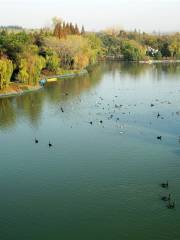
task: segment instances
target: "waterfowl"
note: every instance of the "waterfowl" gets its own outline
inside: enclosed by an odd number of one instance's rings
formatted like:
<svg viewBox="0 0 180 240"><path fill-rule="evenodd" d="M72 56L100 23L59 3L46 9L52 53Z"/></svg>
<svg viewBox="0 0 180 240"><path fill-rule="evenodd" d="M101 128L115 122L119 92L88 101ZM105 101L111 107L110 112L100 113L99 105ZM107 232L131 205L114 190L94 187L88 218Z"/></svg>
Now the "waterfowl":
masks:
<svg viewBox="0 0 180 240"><path fill-rule="evenodd" d="M64 114L64 110L61 106L61 110Z"/></svg>
<svg viewBox="0 0 180 240"><path fill-rule="evenodd" d="M91 120L90 122L91 126L93 123Z"/></svg>
<svg viewBox="0 0 180 240"><path fill-rule="evenodd" d="M50 143L50 140L48 146L49 144L49 148L50 147L54 146Z"/></svg>
<svg viewBox="0 0 180 240"><path fill-rule="evenodd" d="M158 141L159 140L162 140L162 136L157 136Z"/></svg>
<svg viewBox="0 0 180 240"><path fill-rule="evenodd" d="M175 200L172 202L169 201L168 206L167 204L167 208L172 209L176 208L175 207Z"/></svg>
<svg viewBox="0 0 180 240"><path fill-rule="evenodd" d="M167 195L169 196L163 196L162 195L161 200L166 201L170 201L171 197L171 194Z"/></svg>
<svg viewBox="0 0 180 240"><path fill-rule="evenodd" d="M158 113L157 118L161 117L160 116L160 113Z"/></svg>
<svg viewBox="0 0 180 240"><path fill-rule="evenodd" d="M168 181L166 183L162 183L161 186L163 188L168 188L169 184Z"/></svg>
<svg viewBox="0 0 180 240"><path fill-rule="evenodd" d="M101 119L100 121L101 125L103 122Z"/></svg>
<svg viewBox="0 0 180 240"><path fill-rule="evenodd" d="M156 105L152 104L151 103L151 107L154 107Z"/></svg>
<svg viewBox="0 0 180 240"><path fill-rule="evenodd" d="M35 143L37 144L39 142L35 137Z"/></svg>

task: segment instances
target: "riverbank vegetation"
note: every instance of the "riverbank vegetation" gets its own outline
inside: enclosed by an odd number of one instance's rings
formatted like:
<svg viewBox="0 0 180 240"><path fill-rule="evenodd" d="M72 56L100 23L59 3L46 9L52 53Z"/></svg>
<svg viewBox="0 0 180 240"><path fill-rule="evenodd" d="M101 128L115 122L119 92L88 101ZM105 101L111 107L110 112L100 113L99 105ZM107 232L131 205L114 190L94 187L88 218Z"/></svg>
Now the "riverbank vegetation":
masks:
<svg viewBox="0 0 180 240"><path fill-rule="evenodd" d="M46 76L50 76L56 74L58 75L79 72L84 69L89 65L95 63L101 54L102 46L101 40L93 33L85 33L84 26L80 31L78 26L71 23L66 23L59 20L55 19L53 29L43 29L36 31L30 32L22 30L17 32L9 31L6 29L1 30L0 35L0 91L2 92L9 87L10 82L32 86L36 86L40 78Z"/></svg>
<svg viewBox="0 0 180 240"><path fill-rule="evenodd" d="M102 42L106 50L106 54L109 58L122 59L128 61L151 60L175 60L180 59L180 33L166 34L156 34L158 33L150 34L134 30L133 32L129 32L121 30L117 31L111 29L111 31L107 31L99 33L98 35Z"/></svg>
<svg viewBox="0 0 180 240"><path fill-rule="evenodd" d="M0 90L1 92L17 83L22 86L37 86L40 78L48 76L66 74L80 71L95 63L99 60L110 59L118 59L127 61L168 60L175 60L180 59L180 33L170 34L148 34L143 32L137 31L130 32L119 30L118 31L113 29L96 33L90 33L85 31L84 26L80 29L77 24L67 23L54 17L53 22L53 28L28 31L22 29L18 26L18 31L12 28L1 28L0 33Z"/></svg>

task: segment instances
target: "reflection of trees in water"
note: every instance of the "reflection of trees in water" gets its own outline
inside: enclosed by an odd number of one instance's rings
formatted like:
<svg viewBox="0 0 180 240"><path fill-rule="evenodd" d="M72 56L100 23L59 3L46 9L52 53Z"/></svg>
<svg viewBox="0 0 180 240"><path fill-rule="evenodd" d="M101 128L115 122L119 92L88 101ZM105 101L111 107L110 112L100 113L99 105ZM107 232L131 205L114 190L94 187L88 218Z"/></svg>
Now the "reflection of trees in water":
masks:
<svg viewBox="0 0 180 240"><path fill-rule="evenodd" d="M121 74L121 76L130 76L137 77L144 74L149 68L149 65L147 64L132 63L128 62L118 61L114 61L110 62L104 62L99 65L101 69L102 74L110 73L114 78L116 75L117 74Z"/></svg>
<svg viewBox="0 0 180 240"><path fill-rule="evenodd" d="M153 69L151 72L152 78L152 80L157 81L172 81L175 80L176 82L180 73L180 64L176 63L157 63L152 65Z"/></svg>
<svg viewBox="0 0 180 240"><path fill-rule="evenodd" d="M97 85L100 81L102 77L103 73L103 72L100 66L97 65L94 69L94 70L89 73L89 74L75 78L72 78L59 80L59 82L53 84L49 84L46 88L46 98L47 98L49 102L55 103L59 103L61 101L65 101L80 95L81 92L90 90L91 89ZM68 96L64 95L68 92Z"/></svg>
<svg viewBox="0 0 180 240"><path fill-rule="evenodd" d="M156 64L154 65L159 75L165 74L166 75L176 75L180 73L180 64L176 63L167 63L163 64Z"/></svg>
<svg viewBox="0 0 180 240"><path fill-rule="evenodd" d="M0 99L0 128L8 128L14 125L16 121L16 112L14 108L13 101L13 99L5 98L4 99Z"/></svg>
<svg viewBox="0 0 180 240"><path fill-rule="evenodd" d="M130 76L135 78L139 77L143 75L147 72L149 71L153 76L156 75L158 75L159 79L160 79L165 76L168 78L169 74L171 76L177 77L180 73L180 64L178 63L168 63L144 64L137 63L123 62L111 62L109 63L102 63L102 67L103 73L104 73L108 72L113 74L115 76L116 73L120 73L122 77L123 76Z"/></svg>
<svg viewBox="0 0 180 240"><path fill-rule="evenodd" d="M135 63L131 63L123 62L121 65L121 75L128 75L132 76L136 78L142 76L140 75L144 75L146 71L148 71L150 66L146 64Z"/></svg>
<svg viewBox="0 0 180 240"><path fill-rule="evenodd" d="M91 73L80 77L69 79L60 80L58 83L53 84L49 84L44 90L30 93L14 98L6 98L0 100L0 127L3 128L7 127L12 126L16 123L16 119L24 117L29 120L32 125L36 127L40 120L43 107L43 103L45 103L45 100L52 103L58 103L63 100L66 101L74 97L79 95L82 91L90 89L98 83L101 79L103 72L99 69L101 69L99 65ZM65 93L68 93L69 95L65 97Z"/></svg>
<svg viewBox="0 0 180 240"><path fill-rule="evenodd" d="M26 117L30 122L31 124L35 126L37 125L39 120L40 120L43 106L42 107L43 103L44 96L43 91L38 91L40 92L35 92L27 94L24 95L17 98L16 99L16 109L22 117Z"/></svg>
<svg viewBox="0 0 180 240"><path fill-rule="evenodd" d="M139 77L139 76L144 74L148 69L149 66L146 64L133 63L125 62L112 62L111 64L107 63L108 67L108 72L114 73L112 74L115 75L116 73L120 73L122 77L123 76L128 76Z"/></svg>
<svg viewBox="0 0 180 240"><path fill-rule="evenodd" d="M18 96L17 98L5 98L0 100L0 127L3 128L10 127L14 125L19 118L25 117L33 126L37 126L41 116L43 99L43 93L42 91L40 92L36 92L27 94L22 96Z"/></svg>

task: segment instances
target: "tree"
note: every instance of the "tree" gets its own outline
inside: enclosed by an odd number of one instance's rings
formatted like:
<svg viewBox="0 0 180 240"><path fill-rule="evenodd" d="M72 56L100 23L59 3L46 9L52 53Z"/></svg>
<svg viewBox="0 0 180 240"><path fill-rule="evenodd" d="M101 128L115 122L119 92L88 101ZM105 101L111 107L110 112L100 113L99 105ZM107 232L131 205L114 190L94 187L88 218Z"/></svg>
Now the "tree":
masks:
<svg viewBox="0 0 180 240"><path fill-rule="evenodd" d="M11 77L13 72L13 66L12 61L11 61L5 57L4 57L0 59L0 88L1 90L8 87L10 82Z"/></svg>
<svg viewBox="0 0 180 240"><path fill-rule="evenodd" d="M17 58L20 53L22 53L33 40L33 37L29 34L23 31L23 32L16 33L12 33L4 32L4 34L0 35L0 45L6 55L15 63L17 63Z"/></svg>
<svg viewBox="0 0 180 240"><path fill-rule="evenodd" d="M171 56L171 52L169 48L169 44L166 40L166 42L164 42L161 49L160 48L162 56L165 57L170 57Z"/></svg>
<svg viewBox="0 0 180 240"><path fill-rule="evenodd" d="M37 50L38 49L34 46L31 46L21 56L19 56L19 72L17 78L23 83L30 85L37 85L42 69L46 66L46 62L44 58L40 56L38 56L36 52Z"/></svg>
<svg viewBox="0 0 180 240"><path fill-rule="evenodd" d="M70 23L70 34L73 35L75 34L75 29L72 23Z"/></svg>
<svg viewBox="0 0 180 240"><path fill-rule="evenodd" d="M90 57L90 64L94 64L97 60L97 58L103 56L104 54L103 44L100 38L95 34L87 34L86 37L88 39L90 52L91 52Z"/></svg>
<svg viewBox="0 0 180 240"><path fill-rule="evenodd" d="M46 54L46 67L49 71L57 73L55 72L58 72L60 65L60 59L57 54L57 53L52 50L49 49Z"/></svg>
<svg viewBox="0 0 180 240"><path fill-rule="evenodd" d="M85 30L84 26L82 26L81 33L81 35L85 35Z"/></svg>
<svg viewBox="0 0 180 240"><path fill-rule="evenodd" d="M46 38L45 41L45 47L50 48L57 53L61 60L61 67L67 69L80 69L84 68L89 64L94 62L97 58L100 51L100 40L98 41L94 35L90 36L84 37L76 35L68 35L66 39L50 38Z"/></svg>
<svg viewBox="0 0 180 240"><path fill-rule="evenodd" d="M177 40L179 39L174 38L176 39L173 39L169 47L170 53L171 51L171 56L177 58L179 58L180 56L180 41Z"/></svg>
<svg viewBox="0 0 180 240"><path fill-rule="evenodd" d="M53 35L58 38L61 39L63 36L63 30L61 22L59 23L57 23L54 30L54 34Z"/></svg>
<svg viewBox="0 0 180 240"><path fill-rule="evenodd" d="M146 53L146 49L144 48L139 44L135 41L133 40L129 40L122 43L122 51L124 58L124 60L131 61L135 61L144 60Z"/></svg>
<svg viewBox="0 0 180 240"><path fill-rule="evenodd" d="M100 33L99 37L101 40L105 50L104 49L104 53L105 51L107 56L112 56L117 58L121 57L122 53L121 49L122 43L121 39L119 37L115 37L111 35L107 34Z"/></svg>
<svg viewBox="0 0 180 240"><path fill-rule="evenodd" d="M75 26L75 34L78 35L80 34L79 29L77 23Z"/></svg>

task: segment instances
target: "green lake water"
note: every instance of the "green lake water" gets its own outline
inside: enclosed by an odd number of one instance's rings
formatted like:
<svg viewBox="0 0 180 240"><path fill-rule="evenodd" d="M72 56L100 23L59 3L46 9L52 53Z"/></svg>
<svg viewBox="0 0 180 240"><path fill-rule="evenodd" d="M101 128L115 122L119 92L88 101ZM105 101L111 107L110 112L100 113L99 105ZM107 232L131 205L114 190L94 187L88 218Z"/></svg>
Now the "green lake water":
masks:
<svg viewBox="0 0 180 240"><path fill-rule="evenodd" d="M0 240L180 240L180 64L152 64L100 63L87 75L76 78L62 80L48 85L42 90L21 96L0 100ZM166 203L160 198L170 192L176 201L176 208L171 210L166 207ZM162 189L160 183L169 180L169 189ZM34 144L35 137L39 140L39 144ZM52 149L48 147L49 140L53 145ZM158 140L156 136L162 136L162 141ZM60 111L62 106L64 112Z"/></svg>

